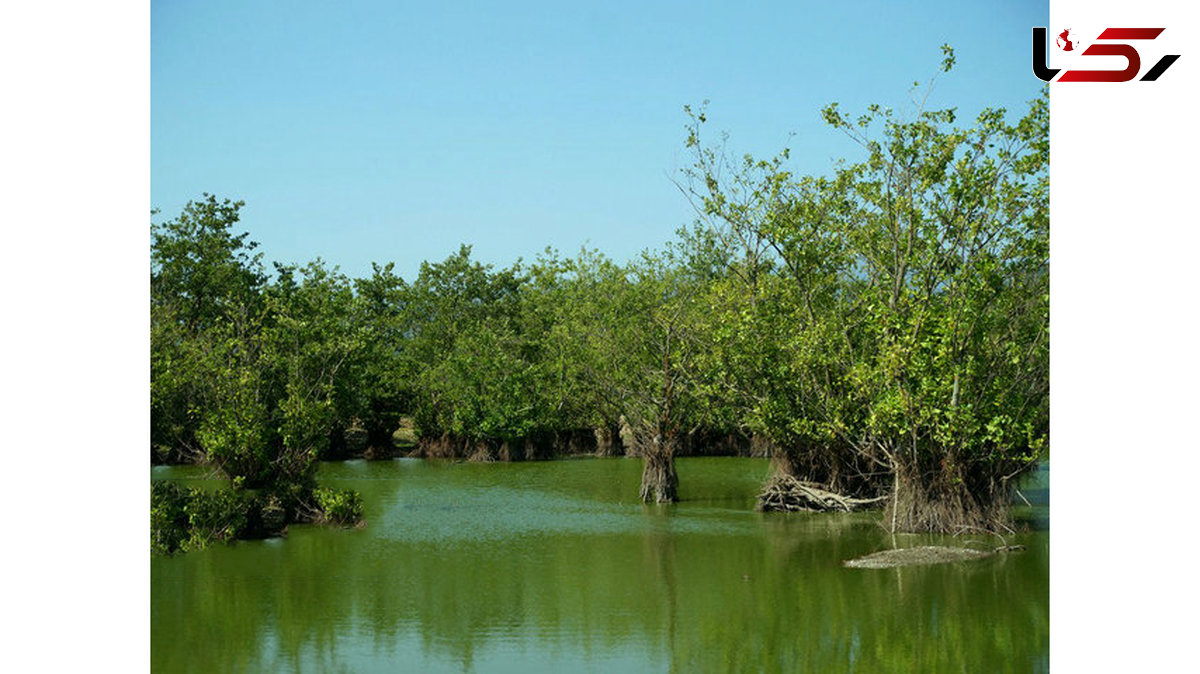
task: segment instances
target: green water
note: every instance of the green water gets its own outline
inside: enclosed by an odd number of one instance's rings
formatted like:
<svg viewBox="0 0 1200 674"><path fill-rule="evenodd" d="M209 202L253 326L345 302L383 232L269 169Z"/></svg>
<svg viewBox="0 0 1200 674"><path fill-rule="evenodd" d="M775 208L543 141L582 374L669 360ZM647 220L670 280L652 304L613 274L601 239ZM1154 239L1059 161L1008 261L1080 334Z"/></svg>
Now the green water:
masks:
<svg viewBox="0 0 1200 674"><path fill-rule="evenodd" d="M1019 510L1034 526L1009 541L1027 545L1026 552L955 564L884 570L843 569L840 561L895 545L874 514L759 514L752 510L754 496L768 470L765 460L722 458L686 458L679 461L680 504L648 507L636 502L641 462L629 459L585 459L509 464L472 464L408 460L323 464L321 483L361 491L369 526L355 531L293 525L286 539L238 543L152 561L151 639L153 671L414 672L703 672L1048 672L1049 634L1049 548L1046 470L1036 475L1025 491L1035 507ZM152 478L196 480L204 471L180 467L153 469ZM947 538L897 535L895 547L943 541Z"/></svg>

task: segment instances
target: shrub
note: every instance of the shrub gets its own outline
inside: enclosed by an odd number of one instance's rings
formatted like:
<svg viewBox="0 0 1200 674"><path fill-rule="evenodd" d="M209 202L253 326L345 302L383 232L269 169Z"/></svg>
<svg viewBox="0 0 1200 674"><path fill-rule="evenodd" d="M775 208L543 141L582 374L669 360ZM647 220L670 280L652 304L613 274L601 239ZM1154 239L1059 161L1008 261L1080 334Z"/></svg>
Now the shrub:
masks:
<svg viewBox="0 0 1200 674"><path fill-rule="evenodd" d="M326 522L347 526L353 526L363 521L363 507L359 494L352 490L336 490L328 488L317 488L314 492L314 498Z"/></svg>
<svg viewBox="0 0 1200 674"><path fill-rule="evenodd" d="M155 553L170 554L180 549L188 536L189 522L186 508L194 494L194 490L181 488L177 484L166 481L159 481L151 484L151 548Z"/></svg>

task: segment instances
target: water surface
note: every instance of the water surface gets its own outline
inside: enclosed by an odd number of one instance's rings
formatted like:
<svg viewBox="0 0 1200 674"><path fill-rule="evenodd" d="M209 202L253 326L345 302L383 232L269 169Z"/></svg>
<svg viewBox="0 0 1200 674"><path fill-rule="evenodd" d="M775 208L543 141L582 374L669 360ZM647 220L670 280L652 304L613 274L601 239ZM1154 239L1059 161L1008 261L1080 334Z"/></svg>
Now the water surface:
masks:
<svg viewBox="0 0 1200 674"><path fill-rule="evenodd" d="M881 549L924 544L999 544L984 537L889 536L878 524L879 514L765 514L753 512L754 497L769 469L765 460L720 457L680 459L680 504L648 507L637 502L641 463L631 459L573 459L549 462L478 464L408 460L324 464L319 475L322 484L361 492L369 525L356 531L292 525L286 539L236 543L178 556L152 558L151 634L153 671L442 672L685 672L718 671L882 672L1047 672L1049 644L1047 472L1039 472L1023 492L1035 505L1019 509L1033 529L1008 540L1028 546L1027 552L955 564L882 570L847 569L840 562ZM151 477L214 486L197 467L158 467Z"/></svg>

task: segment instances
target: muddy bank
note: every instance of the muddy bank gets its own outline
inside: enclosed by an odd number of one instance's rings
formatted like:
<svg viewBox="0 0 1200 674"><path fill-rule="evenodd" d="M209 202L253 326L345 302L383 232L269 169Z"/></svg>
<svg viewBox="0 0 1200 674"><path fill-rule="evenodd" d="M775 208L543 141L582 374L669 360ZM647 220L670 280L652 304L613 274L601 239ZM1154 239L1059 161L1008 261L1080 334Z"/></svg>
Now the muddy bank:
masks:
<svg viewBox="0 0 1200 674"><path fill-rule="evenodd" d="M880 551L855 559L844 561L842 565L852 568L881 569L917 565L926 565L977 560L1008 552L1023 550L1024 546L1009 546L1005 545L989 550L939 546L924 546Z"/></svg>

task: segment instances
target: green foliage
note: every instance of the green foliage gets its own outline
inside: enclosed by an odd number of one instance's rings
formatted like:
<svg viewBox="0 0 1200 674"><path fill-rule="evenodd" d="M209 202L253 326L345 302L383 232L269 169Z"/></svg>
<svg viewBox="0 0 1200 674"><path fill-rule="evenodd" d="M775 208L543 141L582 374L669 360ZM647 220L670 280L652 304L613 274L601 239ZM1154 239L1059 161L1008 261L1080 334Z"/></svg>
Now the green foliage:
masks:
<svg viewBox="0 0 1200 674"><path fill-rule="evenodd" d="M470 248L465 246L441 263L424 263L409 291L403 312L408 336L402 351L402 368L413 391L412 413L418 434L429 438L444 434L473 439L514 439L561 427L561 416L548 404L550 364L544 357L546 346L538 315L524 313L531 308L525 301L529 279L520 264L501 271L470 260Z"/></svg>
<svg viewBox="0 0 1200 674"><path fill-rule="evenodd" d="M189 204L179 218L154 227L152 258L152 441L155 446L209 460L244 487L311 482L316 460L357 420L367 418L378 437L391 438L379 426L394 424L398 417L394 379L373 337L394 337L396 310L391 304L396 280L387 268L365 283L362 300L355 296L351 281L318 260L305 266L275 265L275 279L269 282L246 234L232 234L242 202L220 202L208 195L204 202ZM373 378L386 380L391 386L380 387Z"/></svg>
<svg viewBox="0 0 1200 674"><path fill-rule="evenodd" d="M152 226L151 273L152 306L169 307L174 310L175 317L191 331L200 331L219 322L233 320L257 304L259 291L266 280L261 264L261 255L253 253L258 244L247 241L248 233L234 234L233 227L238 223L243 202L221 201L206 193L201 201L188 203L177 218Z"/></svg>
<svg viewBox="0 0 1200 674"><path fill-rule="evenodd" d="M363 508L360 496L354 490L337 490L319 487L314 492L314 498L326 521L344 526L352 526L362 521L363 515Z"/></svg>
<svg viewBox="0 0 1200 674"><path fill-rule="evenodd" d="M213 378L208 393L210 402L208 408L201 410L200 425L196 435L209 461L217 465L240 486L259 487L273 480L271 464L280 447L278 432L272 423L267 376L263 371L258 353L246 353L245 345L232 338L218 341L211 353L211 360L205 363Z"/></svg>
<svg viewBox="0 0 1200 674"><path fill-rule="evenodd" d="M404 280L394 274L394 264L373 265L372 277L354 280L355 298L351 321L361 332L355 362L357 385L347 389L348 405L366 429L369 445L383 447L390 446L392 433L399 427L401 417L409 409L412 391L403 374L402 351L404 347L406 327L403 317L408 288Z"/></svg>
<svg viewBox="0 0 1200 674"><path fill-rule="evenodd" d="M884 471L877 485L913 486L935 501L960 500L984 511L1007 499L1008 481L1031 467L1048 434L1048 108L1044 94L1014 123L1004 110L986 109L966 128L956 126L956 110L919 110L909 121L876 104L852 120L831 103L821 116L866 151L862 161L839 164L831 176L795 177L785 169L787 149L771 161L733 160L699 142L702 117L692 116L687 143L695 155L684 185L704 220L728 251L730 280L711 285L715 347L709 358L753 430L773 438L810 478L833 482ZM954 50L943 46L943 72L954 67Z"/></svg>
<svg viewBox="0 0 1200 674"><path fill-rule="evenodd" d="M351 280L318 260L303 266L276 264L269 279L245 234L234 234L241 203L205 198L154 229L152 256L152 441L157 458L200 457L220 467L239 488L268 488L294 507L312 490L317 459L346 457L351 429L382 449L406 415L423 444L450 438L464 447L517 446L585 428L612 431L623 424L641 445L663 447L707 433L763 437L776 447L780 466L849 492L870 492L917 484L916 501L962 502L985 511L1004 500L1008 482L1029 468L1048 442L1048 104L1044 94L1020 118L989 108L963 126L955 109L927 110L922 102L908 117L876 104L853 117L831 103L821 117L860 148L859 161L838 163L829 175L799 176L789 170L790 148L768 159L732 156L703 142L707 113L690 109L685 145L694 157L680 184L701 217L664 248L622 265L590 249L568 258L548 249L533 262L499 269L472 259L468 245L439 262L423 263L411 285L379 264L368 278ZM955 53L944 45L940 72L953 70ZM339 501L330 507L344 515L354 507ZM179 515L164 509L163 523Z"/></svg>
<svg viewBox="0 0 1200 674"><path fill-rule="evenodd" d="M350 280L317 260L303 267L276 265L277 280L265 290L270 322L264 333L266 358L276 382L277 412L276 421L283 453L275 459L276 470L283 473L288 481L308 482L317 458L328 451L332 437L351 425L363 401L356 391L365 383L362 379L364 348L368 331L356 324L354 297Z"/></svg>
<svg viewBox="0 0 1200 674"><path fill-rule="evenodd" d="M203 411L213 404L213 389L220 374L211 367L230 337L243 338L252 331L261 314L261 290L266 280L261 264L261 256L253 252L257 244L247 241L247 234L234 234L242 202L220 201L207 193L202 201L189 203L177 218L152 225L151 274L151 441L161 455L184 454L194 457L202 451L196 436L202 422Z"/></svg>
<svg viewBox="0 0 1200 674"><path fill-rule="evenodd" d="M234 490L216 495L158 490L153 548L169 552L281 527L294 517L314 487L317 462L351 425L367 420L379 443L389 443L399 414L393 369L374 339L396 334L395 279L388 267L364 283L362 297L356 296L351 281L318 260L305 266L275 265L275 278L268 280L246 234L233 234L242 204L205 195L204 201L190 203L177 219L153 226L152 266L151 403L153 457L162 460L192 459L216 465L231 480ZM272 496L265 502L243 490L266 489Z"/></svg>
<svg viewBox="0 0 1200 674"><path fill-rule="evenodd" d="M261 537L278 533L263 526L262 510L265 502L256 495L241 490L225 489L213 491L182 487L168 480L152 483L151 494L151 550L162 555L201 549L215 542L226 542L241 538Z"/></svg>
<svg viewBox="0 0 1200 674"><path fill-rule="evenodd" d="M196 492L185 508L188 516L188 524L191 535L184 545L185 549L197 549L215 541L227 541L244 537L249 533L249 526L257 504L253 498L245 492L232 490L219 490L210 492Z"/></svg>
<svg viewBox="0 0 1200 674"><path fill-rule="evenodd" d="M187 490L172 482L160 481L151 484L151 547L153 551L165 554L173 553L181 548L188 535L189 520L185 508L194 492Z"/></svg>

